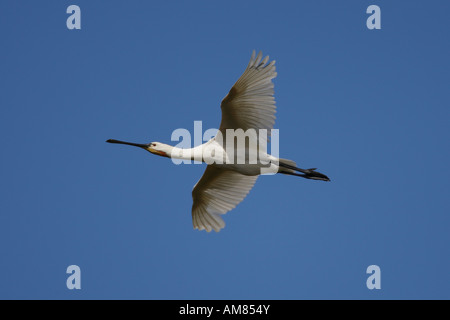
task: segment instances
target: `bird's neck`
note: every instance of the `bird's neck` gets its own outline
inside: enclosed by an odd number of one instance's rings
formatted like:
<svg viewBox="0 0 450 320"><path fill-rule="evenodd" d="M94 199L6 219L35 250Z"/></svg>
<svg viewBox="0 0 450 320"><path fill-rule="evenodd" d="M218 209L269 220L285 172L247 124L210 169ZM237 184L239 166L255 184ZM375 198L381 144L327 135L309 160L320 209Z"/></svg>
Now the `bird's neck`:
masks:
<svg viewBox="0 0 450 320"><path fill-rule="evenodd" d="M203 149L204 145L199 145L199 146L192 148L181 148L173 146L169 146L167 154L168 154L170 158L175 159L190 160L203 161Z"/></svg>

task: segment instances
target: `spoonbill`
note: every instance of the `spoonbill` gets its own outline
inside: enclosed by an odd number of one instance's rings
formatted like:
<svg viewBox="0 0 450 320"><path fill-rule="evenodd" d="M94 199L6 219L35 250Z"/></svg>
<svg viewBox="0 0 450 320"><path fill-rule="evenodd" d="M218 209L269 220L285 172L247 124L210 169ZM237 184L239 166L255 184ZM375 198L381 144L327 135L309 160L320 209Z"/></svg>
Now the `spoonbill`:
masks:
<svg viewBox="0 0 450 320"><path fill-rule="evenodd" d="M259 133L247 136L249 140L267 141L274 124L276 108L274 97L274 86L272 80L277 75L274 60L269 63L269 57L262 58L262 51L256 57L253 51L249 64L243 73L222 101L221 105L222 115L221 123L216 136L204 144L188 149L179 148L158 142L142 144L110 139L105 142L135 146L157 155L170 158L202 161L208 164L203 175L193 188L192 195L193 199L192 218L194 229L218 232L225 227L225 223L221 216L236 207L246 196L252 188L264 167L276 165L276 173L291 175L314 180L331 181L327 176L316 171L316 168L306 169L297 168L295 161L275 157L267 153L265 148L258 144L256 148L244 145L244 155L257 153L257 163L229 161L221 162L217 158L229 160L230 149L225 148L228 129L247 131L252 130ZM239 151L235 145L233 151Z"/></svg>

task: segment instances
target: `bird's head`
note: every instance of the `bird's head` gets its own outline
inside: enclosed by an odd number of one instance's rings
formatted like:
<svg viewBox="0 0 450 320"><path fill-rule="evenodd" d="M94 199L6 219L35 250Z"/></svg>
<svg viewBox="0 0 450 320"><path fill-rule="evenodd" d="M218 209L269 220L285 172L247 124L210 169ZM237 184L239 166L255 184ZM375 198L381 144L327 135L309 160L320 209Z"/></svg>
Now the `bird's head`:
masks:
<svg viewBox="0 0 450 320"><path fill-rule="evenodd" d="M148 144L146 150L154 154L166 157L170 157L170 152L171 146L158 142L152 142Z"/></svg>
<svg viewBox="0 0 450 320"><path fill-rule="evenodd" d="M109 139L105 142L111 143L122 144L134 146L144 149L152 153L157 155L166 157L170 157L171 146L158 142L152 142L148 144L141 144L129 142L121 141L113 139Z"/></svg>

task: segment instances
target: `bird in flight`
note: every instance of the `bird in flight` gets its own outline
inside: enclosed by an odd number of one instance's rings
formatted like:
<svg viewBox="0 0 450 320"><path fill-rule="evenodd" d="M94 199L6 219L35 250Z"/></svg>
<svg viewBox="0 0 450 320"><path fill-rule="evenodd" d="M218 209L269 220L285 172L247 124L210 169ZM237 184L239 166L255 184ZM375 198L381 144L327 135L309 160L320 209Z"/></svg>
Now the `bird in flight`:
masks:
<svg viewBox="0 0 450 320"><path fill-rule="evenodd" d="M254 50L249 64L243 73L222 101L221 105L222 115L221 123L216 136L204 144L189 149L176 147L158 142L153 142L146 144L134 143L110 139L105 142L135 146L157 155L174 159L199 160L208 164L204 173L193 189L192 221L195 229L218 232L225 227L225 223L221 216L236 207L246 196L252 188L260 174L268 172L291 175L313 180L330 181L327 176L316 171L316 168L306 169L298 168L294 161L275 157L267 153L266 143L270 137L270 130L274 127L276 109L274 97L274 87L272 79L276 77L275 61L270 62L267 55L263 60L261 51L256 57ZM240 139L243 133L245 139Z"/></svg>

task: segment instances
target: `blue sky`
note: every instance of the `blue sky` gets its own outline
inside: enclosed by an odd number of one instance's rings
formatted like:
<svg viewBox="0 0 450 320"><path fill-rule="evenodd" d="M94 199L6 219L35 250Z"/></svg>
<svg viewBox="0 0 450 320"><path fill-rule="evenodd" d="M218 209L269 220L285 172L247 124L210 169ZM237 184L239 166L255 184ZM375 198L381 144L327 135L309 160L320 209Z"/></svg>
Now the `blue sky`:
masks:
<svg viewBox="0 0 450 320"><path fill-rule="evenodd" d="M449 1L219 1L112 1L80 1L3 1L0 5L0 88L2 152L0 170L0 299L448 299L450 278L449 126L450 44L448 19ZM245 68L254 48L277 60L278 77L274 81L281 156L295 160L300 167L317 167L333 180L329 183L279 175L260 177L247 198L224 218L228 226L219 233L193 231L191 219L191 191L206 165L174 165L170 160L152 155L141 150L104 143L108 137L144 143L155 141L170 143L171 132L179 127L193 130L194 121L201 120L205 129L220 125L220 102ZM75 264L81 268L81 290L66 289L66 267ZM67 7L73 3L81 7L81 30L66 29ZM373 3L381 7L381 30L368 30L366 8ZM381 268L381 290L368 290L366 268L375 264Z"/></svg>

